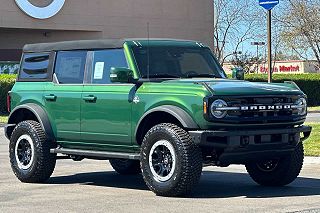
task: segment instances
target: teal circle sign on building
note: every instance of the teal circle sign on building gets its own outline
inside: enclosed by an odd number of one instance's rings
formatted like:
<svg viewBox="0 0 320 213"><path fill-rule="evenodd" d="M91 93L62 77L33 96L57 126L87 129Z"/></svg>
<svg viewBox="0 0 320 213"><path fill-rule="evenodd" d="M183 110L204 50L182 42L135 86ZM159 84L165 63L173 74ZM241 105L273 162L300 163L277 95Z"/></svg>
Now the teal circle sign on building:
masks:
<svg viewBox="0 0 320 213"><path fill-rule="evenodd" d="M16 3L20 9L28 15L34 18L39 19L47 19L54 16L55 15L61 10L65 2L65 0L53 0L50 4L45 7L39 7L34 5L30 2L27 0L15 0Z"/></svg>

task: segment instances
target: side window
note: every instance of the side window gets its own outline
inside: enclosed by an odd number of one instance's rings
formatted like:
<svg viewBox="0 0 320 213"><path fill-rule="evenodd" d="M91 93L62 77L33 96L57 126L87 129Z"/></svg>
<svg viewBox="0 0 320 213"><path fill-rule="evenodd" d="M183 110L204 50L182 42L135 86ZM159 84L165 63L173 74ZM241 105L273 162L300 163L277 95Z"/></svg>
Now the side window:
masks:
<svg viewBox="0 0 320 213"><path fill-rule="evenodd" d="M47 79L48 77L49 56L49 53L25 53L22 60L21 69L19 75L19 79L25 80L32 79Z"/></svg>
<svg viewBox="0 0 320 213"><path fill-rule="evenodd" d="M111 67L123 67L127 68L128 66L123 49L110 49L108 50L102 50L94 51L93 54L93 62L91 78L91 83L94 84L109 84L111 83L110 78L110 71Z"/></svg>
<svg viewBox="0 0 320 213"><path fill-rule="evenodd" d="M62 51L57 53L55 68L55 73L60 84L81 84L83 83L86 60L87 51Z"/></svg>

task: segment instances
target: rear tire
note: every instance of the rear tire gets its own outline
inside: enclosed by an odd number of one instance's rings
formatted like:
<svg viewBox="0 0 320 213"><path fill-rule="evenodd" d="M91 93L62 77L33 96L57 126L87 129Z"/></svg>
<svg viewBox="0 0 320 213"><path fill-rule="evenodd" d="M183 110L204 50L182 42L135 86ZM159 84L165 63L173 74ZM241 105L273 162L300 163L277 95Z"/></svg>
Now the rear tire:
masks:
<svg viewBox="0 0 320 213"><path fill-rule="evenodd" d="M285 157L278 159L269 160L257 163L252 163L246 164L247 171L253 180L257 183L261 185L268 186L282 186L287 185L294 181L298 176L303 166L304 154L303 144L300 142L293 153Z"/></svg>
<svg viewBox="0 0 320 213"><path fill-rule="evenodd" d="M10 139L9 150L9 155L10 159L11 167L14 173L21 182L34 183L39 183L44 182L49 179L54 170L56 162L56 154L51 154L49 149L53 148L53 143L47 139L46 135L41 126L38 122L30 120L20 122L15 128L12 134Z"/></svg>
<svg viewBox="0 0 320 213"><path fill-rule="evenodd" d="M199 146L195 144L187 132L181 128L173 124L164 123L155 126L148 131L144 138L141 149L141 164L142 174L145 181L150 190L152 190L156 195L163 196L184 196L190 193L194 187L199 181L202 170L202 155Z"/></svg>
<svg viewBox="0 0 320 213"><path fill-rule="evenodd" d="M136 160L118 159L110 159L109 161L114 170L118 173L124 175L129 175L140 174L141 172L140 166L140 162Z"/></svg>

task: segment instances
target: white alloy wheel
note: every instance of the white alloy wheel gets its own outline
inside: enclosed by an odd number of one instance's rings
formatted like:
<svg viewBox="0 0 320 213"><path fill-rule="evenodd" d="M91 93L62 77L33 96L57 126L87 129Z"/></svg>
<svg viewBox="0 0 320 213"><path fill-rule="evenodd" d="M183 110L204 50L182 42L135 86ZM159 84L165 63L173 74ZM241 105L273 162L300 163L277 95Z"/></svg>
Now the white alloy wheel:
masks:
<svg viewBox="0 0 320 213"><path fill-rule="evenodd" d="M152 147L149 154L149 166L153 176L154 176L155 180L159 181L160 182L165 182L169 180L173 175L175 171L176 165L176 156L173 145L168 141L166 140L160 140L155 143Z"/></svg>
<svg viewBox="0 0 320 213"><path fill-rule="evenodd" d="M26 170L30 168L33 162L34 156L34 145L33 141L29 135L25 134L18 138L15 148L15 156L17 163L17 164L20 169Z"/></svg>

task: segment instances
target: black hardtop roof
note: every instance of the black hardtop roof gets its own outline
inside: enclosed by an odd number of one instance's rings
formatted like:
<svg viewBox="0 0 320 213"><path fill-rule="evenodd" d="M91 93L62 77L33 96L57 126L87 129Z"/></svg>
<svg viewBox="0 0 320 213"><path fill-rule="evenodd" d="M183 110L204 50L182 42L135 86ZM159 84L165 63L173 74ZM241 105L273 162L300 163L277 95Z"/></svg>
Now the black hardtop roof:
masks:
<svg viewBox="0 0 320 213"><path fill-rule="evenodd" d="M113 48L119 48L123 47L124 40L118 39L110 39L106 40L84 40L64 41L60 42L44 43L30 44L26 44L23 49L23 52L46 52L64 50L81 50L92 49Z"/></svg>
<svg viewBox="0 0 320 213"><path fill-rule="evenodd" d="M56 42L46 43L26 44L23 48L23 52L46 52L64 50L82 50L99 49L122 48L124 43L127 41L146 41L149 39L145 38L133 38L129 39L112 39L90 40L78 40L68 41ZM198 41L186 40L173 39L161 38L150 38L150 41L171 41L192 42L196 42Z"/></svg>

